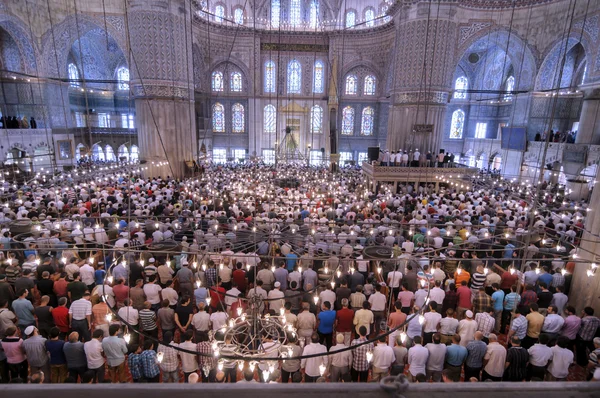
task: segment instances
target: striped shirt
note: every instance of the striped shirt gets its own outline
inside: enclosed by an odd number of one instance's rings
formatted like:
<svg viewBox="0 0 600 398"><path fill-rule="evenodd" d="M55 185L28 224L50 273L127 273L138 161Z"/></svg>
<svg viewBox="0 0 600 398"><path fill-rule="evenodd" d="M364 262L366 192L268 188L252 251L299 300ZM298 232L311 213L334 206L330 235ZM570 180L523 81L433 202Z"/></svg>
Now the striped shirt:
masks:
<svg viewBox="0 0 600 398"><path fill-rule="evenodd" d="M515 308L516 304L520 302L521 298L519 294L515 292L512 292L505 296L504 301L504 310L511 311Z"/></svg>
<svg viewBox="0 0 600 398"><path fill-rule="evenodd" d="M600 325L600 319L594 316L584 316L581 321L581 325L578 334L582 340L587 341L591 341L595 337L597 329Z"/></svg>
<svg viewBox="0 0 600 398"><path fill-rule="evenodd" d="M472 274L471 279L471 288L475 293L480 289L478 288L483 287L486 279L486 275L483 273L477 273L477 272Z"/></svg>
<svg viewBox="0 0 600 398"><path fill-rule="evenodd" d="M142 331L151 331L157 329L156 318L156 314L149 309L144 309L139 312L139 318Z"/></svg>
<svg viewBox="0 0 600 398"><path fill-rule="evenodd" d="M528 323L526 318L525 317L521 315L522 316L515 317L512 322L510 329L515 331L515 336L521 339L525 338L527 331L527 327Z"/></svg>
<svg viewBox="0 0 600 398"><path fill-rule="evenodd" d="M72 314L72 320L85 320L87 315L92 316L92 305L90 301L85 299L86 298L81 298L81 299L74 301L69 309L69 314Z"/></svg>

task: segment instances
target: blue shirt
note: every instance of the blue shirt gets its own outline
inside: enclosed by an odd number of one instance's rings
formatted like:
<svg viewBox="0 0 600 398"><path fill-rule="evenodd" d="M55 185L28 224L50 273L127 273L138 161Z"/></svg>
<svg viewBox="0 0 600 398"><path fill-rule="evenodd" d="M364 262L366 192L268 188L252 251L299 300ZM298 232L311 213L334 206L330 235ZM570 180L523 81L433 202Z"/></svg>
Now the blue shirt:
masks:
<svg viewBox="0 0 600 398"><path fill-rule="evenodd" d="M200 287L194 290L195 301L196 299L196 305L202 301L205 305L206 303L206 298L208 294L208 290L204 287Z"/></svg>
<svg viewBox="0 0 600 398"><path fill-rule="evenodd" d="M138 380L142 378L143 371L142 364L142 359L140 354L130 354L128 358L128 366L133 380Z"/></svg>
<svg viewBox="0 0 600 398"><path fill-rule="evenodd" d="M449 365L454 366L461 366L465 360L468 354L468 350L464 347L460 345L455 344L451 344L451 345L447 347L446 354L446 361Z"/></svg>
<svg viewBox="0 0 600 398"><path fill-rule="evenodd" d="M325 334L329 334L333 333L333 328L336 317L336 311L332 310L322 311L318 314L319 323L318 328L318 332Z"/></svg>
<svg viewBox="0 0 600 398"><path fill-rule="evenodd" d="M66 341L60 340L48 340L45 342L47 351L50 353L50 365L59 365L66 364L66 358L63 349Z"/></svg>
<svg viewBox="0 0 600 398"><path fill-rule="evenodd" d="M26 326L35 324L35 319L33 313L34 308L32 304L29 300L25 299L17 299L12 302L12 307L15 314L18 318L18 325L24 325Z"/></svg>
<svg viewBox="0 0 600 398"><path fill-rule="evenodd" d="M511 258L515 248L515 246L509 243L505 247L504 254L504 258Z"/></svg>
<svg viewBox="0 0 600 398"><path fill-rule="evenodd" d="M493 309L496 311L502 311L503 309L504 298L505 294L502 290L498 290L493 293L491 297L493 302Z"/></svg>
<svg viewBox="0 0 600 398"><path fill-rule="evenodd" d="M158 365L157 360L156 352L152 350L145 350L139 355L142 367L144 378L153 378L160 374L160 370Z"/></svg>
<svg viewBox="0 0 600 398"><path fill-rule="evenodd" d="M103 285L105 276L106 275L106 271L102 269L98 269L100 270L96 270L94 274L95 282L96 285Z"/></svg>
<svg viewBox="0 0 600 398"><path fill-rule="evenodd" d="M298 257L295 253L290 253L286 255L286 266L288 271L291 272L293 271L294 267L296 264Z"/></svg>
<svg viewBox="0 0 600 398"><path fill-rule="evenodd" d="M539 276L537 281L539 285L540 281L541 282L545 283L548 288L551 286L552 282L553 279L551 274L547 273L544 273L540 275Z"/></svg>

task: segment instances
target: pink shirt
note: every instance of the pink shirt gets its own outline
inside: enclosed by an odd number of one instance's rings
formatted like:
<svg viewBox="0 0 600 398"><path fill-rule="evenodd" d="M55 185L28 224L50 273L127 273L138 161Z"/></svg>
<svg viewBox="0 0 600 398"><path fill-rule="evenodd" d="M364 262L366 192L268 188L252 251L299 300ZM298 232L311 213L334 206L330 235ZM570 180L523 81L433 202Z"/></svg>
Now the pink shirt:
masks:
<svg viewBox="0 0 600 398"><path fill-rule="evenodd" d="M410 291L406 290L407 291L401 291L398 295L398 299L401 303L402 307L410 307L411 303L411 302L414 298L414 293Z"/></svg>
<svg viewBox="0 0 600 398"><path fill-rule="evenodd" d="M17 337L12 338L7 337L2 340L2 347L7 357L8 364L18 364L26 360L26 357L24 349L22 346L23 340Z"/></svg>

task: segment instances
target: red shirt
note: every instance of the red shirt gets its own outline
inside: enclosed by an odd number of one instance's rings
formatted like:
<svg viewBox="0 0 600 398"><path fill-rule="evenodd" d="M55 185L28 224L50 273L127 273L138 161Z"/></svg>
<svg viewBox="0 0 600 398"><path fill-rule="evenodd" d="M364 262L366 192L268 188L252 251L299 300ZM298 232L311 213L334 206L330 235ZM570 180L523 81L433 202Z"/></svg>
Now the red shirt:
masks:
<svg viewBox="0 0 600 398"><path fill-rule="evenodd" d="M246 281L246 272L242 269L237 269L233 272L232 277L234 281L237 285L239 290L243 292L245 291L247 282Z"/></svg>
<svg viewBox="0 0 600 398"><path fill-rule="evenodd" d="M239 317L237 311L237 310L240 306L242 309L242 313L246 311L247 307L246 303L243 301L238 300L231 305L231 317L235 319Z"/></svg>
<svg viewBox="0 0 600 398"><path fill-rule="evenodd" d="M222 287L215 288L214 286L209 288L211 300L211 307L216 310L218 303L223 303L224 306L225 292L227 291Z"/></svg>
<svg viewBox="0 0 600 398"><path fill-rule="evenodd" d="M52 314L56 327L58 327L61 332L68 333L70 329L69 326L69 312L68 308L59 306L52 310Z"/></svg>
<svg viewBox="0 0 600 398"><path fill-rule="evenodd" d="M67 285L68 285L67 281L63 279L64 280L59 280L55 281L53 285L53 289L57 296L58 297L66 297L67 295Z"/></svg>
<svg viewBox="0 0 600 398"><path fill-rule="evenodd" d="M128 298L129 294L129 287L123 284L119 284L113 287L113 294L114 292L116 302L121 304L125 301L124 300Z"/></svg>
<svg viewBox="0 0 600 398"><path fill-rule="evenodd" d="M504 290L509 290L512 286L516 284L518 279L518 275L516 273L512 274L508 271L507 271L502 274L500 288Z"/></svg>
<svg viewBox="0 0 600 398"><path fill-rule="evenodd" d="M472 293L470 288L466 286L461 286L457 289L458 303L458 307L460 307L470 309L472 308L471 295Z"/></svg>
<svg viewBox="0 0 600 398"><path fill-rule="evenodd" d="M353 328L354 310L347 308L342 308L341 310L337 311L336 316L337 325L336 328L336 332L342 333L347 332L352 332Z"/></svg>

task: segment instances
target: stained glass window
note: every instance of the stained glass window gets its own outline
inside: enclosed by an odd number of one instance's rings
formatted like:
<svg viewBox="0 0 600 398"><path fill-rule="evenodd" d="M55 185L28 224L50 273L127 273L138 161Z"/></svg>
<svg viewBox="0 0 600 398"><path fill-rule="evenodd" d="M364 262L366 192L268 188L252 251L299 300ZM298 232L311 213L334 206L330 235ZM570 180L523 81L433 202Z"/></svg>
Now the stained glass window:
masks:
<svg viewBox="0 0 600 398"><path fill-rule="evenodd" d="M105 148L106 160L110 162L114 162L116 159L113 148L109 145L105 145L107 146Z"/></svg>
<svg viewBox="0 0 600 398"><path fill-rule="evenodd" d="M136 145L132 145L131 150L130 160L133 161L137 161L139 158L139 149Z"/></svg>
<svg viewBox="0 0 600 398"><path fill-rule="evenodd" d="M244 106L238 103L237 103L232 106L232 133L243 133L245 129L245 113Z"/></svg>
<svg viewBox="0 0 600 398"><path fill-rule="evenodd" d="M346 77L345 94L348 95L356 95L357 93L357 77L354 75L350 75Z"/></svg>
<svg viewBox="0 0 600 398"><path fill-rule="evenodd" d="M314 73L313 92L316 93L323 93L324 87L324 66L322 61L319 60L315 62L314 69Z"/></svg>
<svg viewBox="0 0 600 398"><path fill-rule="evenodd" d="M317 150L312 150L311 152L310 150L309 160L309 164L313 167L317 167L321 165L323 155L321 151Z"/></svg>
<svg viewBox="0 0 600 398"><path fill-rule="evenodd" d="M312 0L310 6L310 10L309 19L310 27L314 29L318 26L319 5L319 4L318 0Z"/></svg>
<svg viewBox="0 0 600 398"><path fill-rule="evenodd" d="M241 25L245 22L244 21L243 9L239 8L236 8L234 11L234 22Z"/></svg>
<svg viewBox="0 0 600 398"><path fill-rule="evenodd" d="M225 10L224 6L220 5L217 5L215 8L215 21L218 22L223 22L225 15Z"/></svg>
<svg viewBox="0 0 600 398"><path fill-rule="evenodd" d="M301 66L300 62L296 60L292 60L288 66L288 93L293 94L301 94Z"/></svg>
<svg viewBox="0 0 600 398"><path fill-rule="evenodd" d="M225 132L225 124L224 109L223 105L219 103L215 103L213 106L212 122L213 126L213 132Z"/></svg>
<svg viewBox="0 0 600 398"><path fill-rule="evenodd" d="M223 73L219 71L216 71L212 73L212 90L220 92L223 91Z"/></svg>
<svg viewBox="0 0 600 398"><path fill-rule="evenodd" d="M376 80L375 76L371 75L369 75L365 77L364 82L363 94L366 96L374 96L376 91Z"/></svg>
<svg viewBox="0 0 600 398"><path fill-rule="evenodd" d="M342 114L342 135L352 135L354 130L354 125L355 109L350 106L348 106L343 109Z"/></svg>
<svg viewBox="0 0 600 398"><path fill-rule="evenodd" d="M353 159L353 153L351 152L340 152L339 155L340 155L339 160L339 165L340 167L344 167L345 166L347 161L352 161Z"/></svg>
<svg viewBox="0 0 600 398"><path fill-rule="evenodd" d="M375 14L374 9L370 8L365 11L365 16L366 26L369 27L373 27L375 22Z"/></svg>
<svg viewBox="0 0 600 398"><path fill-rule="evenodd" d="M73 87L78 87L80 86L79 79L79 72L76 66L72 63L71 62L68 66L68 77L70 81L70 86Z"/></svg>
<svg viewBox="0 0 600 398"><path fill-rule="evenodd" d="M373 134L374 122L374 109L371 107L367 107L363 109L361 123L361 134L364 135L369 136Z"/></svg>
<svg viewBox="0 0 600 398"><path fill-rule="evenodd" d="M461 139L463 134L465 114L462 110L458 109L452 113L451 126L450 139Z"/></svg>
<svg viewBox="0 0 600 398"><path fill-rule="evenodd" d="M122 67L117 70L118 89L121 90L129 90L129 86L130 74L129 69L125 67Z"/></svg>
<svg viewBox="0 0 600 398"><path fill-rule="evenodd" d="M270 134L272 134L276 132L276 110L274 106L269 104L269 105L265 106L264 111L264 132Z"/></svg>
<svg viewBox="0 0 600 398"><path fill-rule="evenodd" d="M319 105L314 105L311 109L311 125L310 130L311 134L319 134L322 132L323 110Z"/></svg>
<svg viewBox="0 0 600 398"><path fill-rule="evenodd" d="M454 98L459 99L466 99L467 97L467 93L461 90L466 90L468 87L468 80L465 76L461 76L456 79L455 83L455 87Z"/></svg>
<svg viewBox="0 0 600 398"><path fill-rule="evenodd" d="M514 90L515 80L514 76L509 76L506 82L505 91L510 92L512 92ZM506 93L503 98L506 101L508 101L513 98L511 93Z"/></svg>
<svg viewBox="0 0 600 398"><path fill-rule="evenodd" d="M242 90L242 76L240 72L232 72L231 74L231 78L230 87L232 92L241 92Z"/></svg>
<svg viewBox="0 0 600 398"><path fill-rule="evenodd" d="M268 93L275 93L276 83L275 63L272 61L267 61L265 64L265 92Z"/></svg>
<svg viewBox="0 0 600 398"><path fill-rule="evenodd" d="M351 28L355 26L356 19L356 15L355 11L348 11L346 14L346 19L345 24L346 28Z"/></svg>
<svg viewBox="0 0 600 398"><path fill-rule="evenodd" d="M290 23L294 26L298 26L301 22L301 11L300 0L290 0Z"/></svg>
<svg viewBox="0 0 600 398"><path fill-rule="evenodd" d="M271 3L271 27L274 28L279 28L280 24L280 19L281 7L280 0L272 0Z"/></svg>
<svg viewBox="0 0 600 398"><path fill-rule="evenodd" d="M363 162L367 162L368 160L368 153L366 152L359 152L358 155L358 164L361 165L362 165Z"/></svg>

